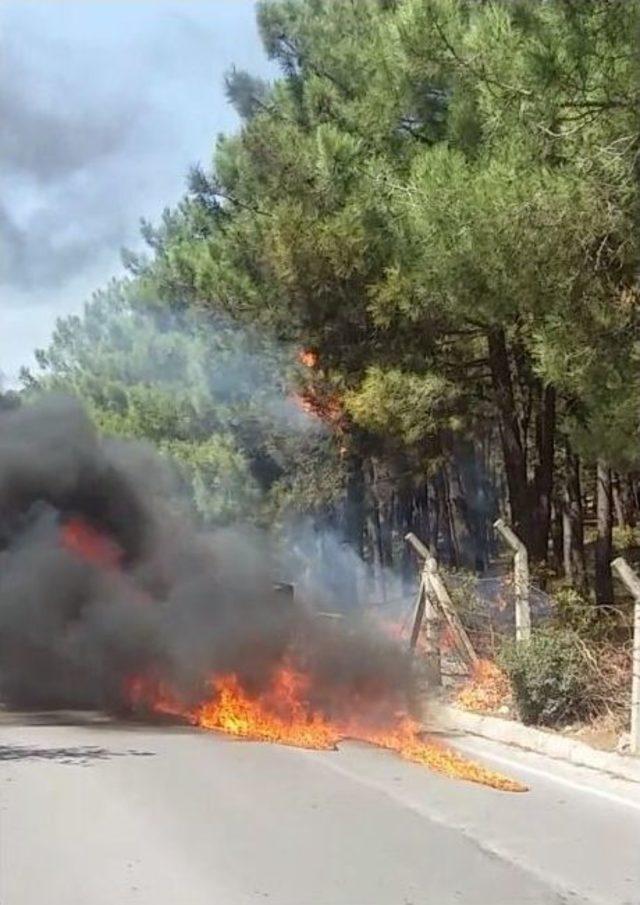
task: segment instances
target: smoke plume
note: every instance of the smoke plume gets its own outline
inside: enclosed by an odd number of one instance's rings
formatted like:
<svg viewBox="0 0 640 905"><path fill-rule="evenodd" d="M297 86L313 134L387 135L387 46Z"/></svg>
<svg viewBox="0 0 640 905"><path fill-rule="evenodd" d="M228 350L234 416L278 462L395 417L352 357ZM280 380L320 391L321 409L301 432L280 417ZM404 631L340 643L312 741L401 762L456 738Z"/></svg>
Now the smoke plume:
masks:
<svg viewBox="0 0 640 905"><path fill-rule="evenodd" d="M295 657L311 677L318 707L334 711L346 695L390 697L406 690L407 664L389 640L348 620L316 619L312 600L294 602L276 589L279 566L265 538L253 537L251 544L242 531L205 536L167 502L172 496L172 470L145 444L116 442L98 436L79 403L65 398L51 397L19 409L0 412L0 697L12 705L120 708L126 701L127 682L140 676L166 683L188 703L200 700L210 675L236 673L246 688L259 690L285 655Z"/></svg>

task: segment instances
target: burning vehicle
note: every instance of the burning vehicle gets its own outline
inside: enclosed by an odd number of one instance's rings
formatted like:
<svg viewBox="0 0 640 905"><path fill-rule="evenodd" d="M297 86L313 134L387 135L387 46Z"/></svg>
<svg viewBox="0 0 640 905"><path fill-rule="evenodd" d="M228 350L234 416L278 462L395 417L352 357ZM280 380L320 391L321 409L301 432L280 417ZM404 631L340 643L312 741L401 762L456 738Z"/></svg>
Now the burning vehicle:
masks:
<svg viewBox="0 0 640 905"><path fill-rule="evenodd" d="M81 406L69 399L51 398L0 414L0 696L7 705L22 707L78 707L168 715L201 728L223 731L244 738L314 748L331 748L347 737L394 750L404 757L437 770L504 789L519 790L521 786L459 756L442 745L423 740L420 726L407 712L412 670L408 657L396 641L362 619L343 619L337 627L315 617L311 603L293 606L275 585L263 552L235 537L206 537L168 503L170 486L166 467L149 447L101 439Z"/></svg>

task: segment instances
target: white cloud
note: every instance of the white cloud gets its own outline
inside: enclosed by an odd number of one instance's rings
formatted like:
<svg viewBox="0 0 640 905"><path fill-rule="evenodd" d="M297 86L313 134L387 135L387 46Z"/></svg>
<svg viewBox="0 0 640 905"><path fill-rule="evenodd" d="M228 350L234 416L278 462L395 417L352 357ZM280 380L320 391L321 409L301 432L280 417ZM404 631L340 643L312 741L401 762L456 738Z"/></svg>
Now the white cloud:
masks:
<svg viewBox="0 0 640 905"><path fill-rule="evenodd" d="M3 45L0 66L0 114L3 124L0 140L0 240L2 244L0 329L2 338L0 369L10 376L32 359L32 350L45 343L58 316L78 310L91 291L120 270L119 248L136 243L139 218L156 219L163 207L179 199L190 164L208 163L216 133L234 128L238 120L224 97L223 74L233 63L262 75L269 71L256 32L253 2L179 2L96 3L88 2L5 0L0 6Z"/></svg>

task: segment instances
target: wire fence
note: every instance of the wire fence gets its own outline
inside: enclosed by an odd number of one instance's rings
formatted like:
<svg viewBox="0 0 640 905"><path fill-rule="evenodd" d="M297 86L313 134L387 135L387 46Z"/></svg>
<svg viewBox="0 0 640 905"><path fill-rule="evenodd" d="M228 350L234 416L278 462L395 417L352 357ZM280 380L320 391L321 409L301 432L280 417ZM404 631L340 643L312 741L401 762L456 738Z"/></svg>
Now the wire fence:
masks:
<svg viewBox="0 0 640 905"><path fill-rule="evenodd" d="M554 597L530 582L529 591L532 639L541 634L560 633L573 645L576 653L575 666L583 676L588 700L586 707L593 717L609 717L621 729L628 723L631 702L630 697L633 649L632 609L628 606L601 606L582 599L574 593L565 598L560 594ZM452 574L446 578L462 620L478 655L483 659L495 660L506 640L516 639L515 623L516 595L513 577L509 575L480 578L464 578ZM449 675L460 674L460 668L447 656Z"/></svg>

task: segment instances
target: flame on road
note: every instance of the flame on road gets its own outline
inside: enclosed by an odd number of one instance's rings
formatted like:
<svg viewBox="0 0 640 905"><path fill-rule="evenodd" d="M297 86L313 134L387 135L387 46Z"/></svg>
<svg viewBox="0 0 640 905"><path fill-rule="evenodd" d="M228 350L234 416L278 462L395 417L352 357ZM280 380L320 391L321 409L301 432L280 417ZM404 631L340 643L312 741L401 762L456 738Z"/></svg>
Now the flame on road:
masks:
<svg viewBox="0 0 640 905"><path fill-rule="evenodd" d="M504 791L527 791L525 786L471 761L436 740L422 740L420 725L402 712L380 720L352 716L333 721L309 703L310 682L306 675L287 664L276 671L266 689L257 695L250 694L235 675L217 676L210 679L207 699L195 708L184 708L170 691L140 679L133 680L128 690L133 703L147 707L156 712L178 716L203 729L221 731L237 737L313 749L333 749L344 739L357 740L396 752L403 758L450 777L467 780Z"/></svg>

